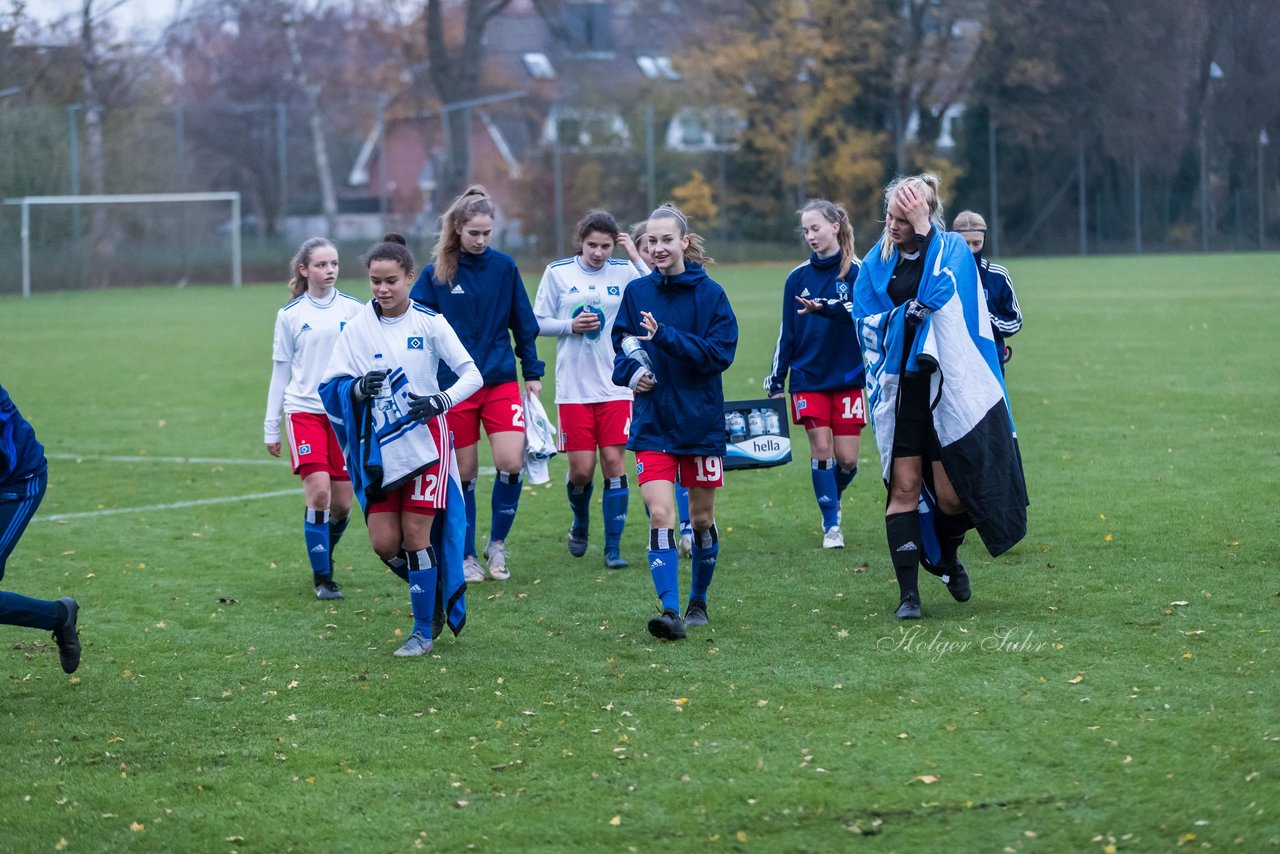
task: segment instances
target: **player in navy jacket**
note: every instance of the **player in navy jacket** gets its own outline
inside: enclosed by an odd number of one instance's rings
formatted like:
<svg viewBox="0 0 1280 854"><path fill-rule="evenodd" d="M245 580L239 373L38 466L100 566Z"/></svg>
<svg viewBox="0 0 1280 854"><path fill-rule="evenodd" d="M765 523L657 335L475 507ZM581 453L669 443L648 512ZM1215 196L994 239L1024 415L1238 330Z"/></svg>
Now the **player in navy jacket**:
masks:
<svg viewBox="0 0 1280 854"><path fill-rule="evenodd" d="M615 354L613 381L635 391L631 430L627 445L636 455L637 480L650 515L650 569L664 612L648 621L649 632L656 637L675 640L686 637L685 627L707 625L707 594L720 550L714 512L715 490L723 485L722 457L725 451L724 406L721 375L733 362L738 338L737 322L724 289L705 273L701 238L689 230L686 215L668 203L650 214L646 237L655 268L652 273L627 285L612 331ZM692 584L684 620L679 613L676 515L673 485L677 479L688 487L693 530Z"/></svg>
<svg viewBox="0 0 1280 854"><path fill-rule="evenodd" d="M962 234L974 256L985 295L997 352L1000 357L1002 374L1013 350L1005 344L1004 339L1018 333L1022 325L1022 316L1008 270L1002 266L991 262L983 256L987 226L984 218L975 212L966 210L957 215L953 221L952 230Z"/></svg>
<svg viewBox="0 0 1280 854"><path fill-rule="evenodd" d="M513 333L527 393L540 395L544 364L537 356L536 343L539 327L514 259L489 247L496 209L485 188L475 185L458 197L440 219L441 233L434 251L435 260L420 273L411 292L411 298L445 315L483 375L484 387L450 411L450 424L455 436L459 475L463 482L468 526L464 570L468 584L485 580L484 572L475 555L475 488L478 471L478 446L481 422L489 436L497 475L491 499L492 517L489 541L484 550L490 577L498 581L509 578L505 542L515 517L521 491L525 441L525 422L511 342ZM450 369L441 365L439 382L445 388L457 380Z"/></svg>
<svg viewBox="0 0 1280 854"><path fill-rule="evenodd" d="M5 389L0 385L0 580L4 578L6 562L42 500L47 486L47 463L43 448L30 424L25 420ZM0 590L0 624L21 626L51 631L58 647L61 666L66 673L73 673L79 665L81 650L77 627L78 604L72 597L64 597L56 601L40 600Z"/></svg>
<svg viewBox="0 0 1280 854"><path fill-rule="evenodd" d="M854 255L854 235L845 207L826 200L810 200L801 210L801 231L812 252L810 260L791 271L784 288L780 329L771 371L763 386L772 397L782 397L789 372L792 421L805 427L811 448L811 480L821 515L824 548L843 548L844 540L840 525L842 496L857 472L861 429L867 424L861 347L853 327L843 322L831 322L824 316L800 312L806 299L848 304L852 282L856 279L860 263Z"/></svg>

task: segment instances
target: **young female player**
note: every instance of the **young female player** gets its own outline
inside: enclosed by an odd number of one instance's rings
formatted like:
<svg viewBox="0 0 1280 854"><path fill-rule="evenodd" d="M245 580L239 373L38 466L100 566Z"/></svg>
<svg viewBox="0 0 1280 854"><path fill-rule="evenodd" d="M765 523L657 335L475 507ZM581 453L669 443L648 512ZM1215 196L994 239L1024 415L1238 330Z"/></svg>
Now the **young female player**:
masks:
<svg viewBox="0 0 1280 854"><path fill-rule="evenodd" d="M632 243L619 228L613 216L602 210L591 210L576 224L577 255L549 264L544 272L533 304L541 335L557 336L556 393L561 450L568 455L567 493L574 519L568 533L568 551L576 558L586 554L597 451L604 482L603 507L605 539L603 564L612 570L629 566L620 554L620 541L626 518L629 496L624 451L631 414L631 390L612 383L611 329L627 283L649 272ZM633 257L629 262L611 257L618 244Z"/></svg>
<svg viewBox="0 0 1280 854"><path fill-rule="evenodd" d="M1022 327L1022 316L1008 270L1000 265L992 263L983 256L987 226L984 218L978 213L967 210L957 215L953 221L952 230L962 235L974 256L984 293L1003 373L1012 353L1011 348L1005 344L1005 339L1017 333Z"/></svg>
<svg viewBox="0 0 1280 854"><path fill-rule="evenodd" d="M0 385L0 580L4 579L6 563L42 500L47 487L47 464L43 446L4 388ZM72 597L63 597L55 601L36 599L7 591L0 591L0 623L50 631L58 648L61 667L65 673L75 673L81 658L81 646L78 633L78 603Z"/></svg>
<svg viewBox="0 0 1280 854"><path fill-rule="evenodd" d="M922 494L941 556L924 564L942 579L952 596L960 603L969 600L972 585L956 554L968 527L975 526L992 556L1003 553L1025 535L1027 498L1016 437L972 257L959 235L943 231L937 176L928 174L895 179L885 190L885 232L864 260L855 284L852 310L867 366L871 411L887 489L886 538L900 589L897 619L919 619L921 611L917 580L919 563L927 556L920 509Z"/></svg>
<svg viewBox="0 0 1280 854"><path fill-rule="evenodd" d="M715 490L723 485L724 409L721 376L734 360L738 336L737 322L724 289L707 276L701 237L690 231L686 216L670 203L655 210L648 220L646 235L655 270L627 286L611 333L615 352L613 381L635 391L632 425L627 447L635 452L637 478L650 515L649 565L663 611L648 622L649 632L655 637L676 640L686 637L686 626L707 625L707 597L719 552L714 510ZM688 488L693 529L692 584L684 620L679 614L678 569L673 485L678 477Z"/></svg>
<svg viewBox="0 0 1280 854"><path fill-rule="evenodd" d="M339 585L333 579L333 553L347 526L353 498L350 481L341 451L317 390L342 326L361 310L361 301L335 289L339 266L337 249L329 240L315 236L303 243L290 263L292 300L277 312L272 349L273 366L264 421L264 440L268 453L279 458L282 448L280 421L283 408L293 471L303 479L305 507L303 531L317 599L325 600L344 598Z"/></svg>
<svg viewBox="0 0 1280 854"><path fill-rule="evenodd" d="M675 487L675 497L679 523L678 555L682 558L690 558L692 553L692 528L690 520L688 489L677 480ZM645 275L654 267L646 236L648 220L642 220L633 224L630 229L630 235L643 263L640 274Z"/></svg>
<svg viewBox="0 0 1280 854"><path fill-rule="evenodd" d="M826 200L810 200L800 211L802 234L812 253L808 261L790 272L784 287L781 325L771 371L763 386L772 397L782 398L789 372L793 424L804 424L811 448L811 480L822 518L823 549L844 548L841 526L841 498L857 472L861 430L866 424L863 371L860 346L851 324L838 322L841 315L848 322L848 312L832 313L837 323L801 311L805 300L823 300L827 303L849 303L852 283L861 264L854 255L854 235L845 207Z"/></svg>
<svg viewBox="0 0 1280 854"><path fill-rule="evenodd" d="M454 546L439 531L432 542L436 514L451 509L456 516L462 491L452 482L454 457L449 440L451 425L444 414L481 388L481 374L446 318L411 301L408 294L415 264L402 235L391 233L364 256L373 298L347 325L336 343L321 389L327 410L344 442L349 470L362 504L373 550L393 571L408 581L414 624L413 632L394 655L413 658L430 652L445 610L456 634L464 619L457 610L465 587L461 569L461 520ZM443 390L436 380L440 366L448 365L456 379Z"/></svg>
<svg viewBox="0 0 1280 854"><path fill-rule="evenodd" d="M510 578L505 543L515 518L521 492L525 441L525 422L510 336L514 334L515 352L519 355L526 391L539 396L544 365L535 352L538 325L514 259L489 247L497 210L484 187L475 184L457 198L440 218L441 233L434 250L434 261L421 271L411 291L412 298L447 317L483 375L484 387L455 410L450 424L455 434L460 475L463 480L468 524L465 569L467 582L483 582L485 575L475 555L475 488L478 471L478 447L481 423L489 437L497 475L491 499L492 519L489 540L484 550L490 577L498 581ZM447 385L454 377L446 367L441 369L440 382Z"/></svg>

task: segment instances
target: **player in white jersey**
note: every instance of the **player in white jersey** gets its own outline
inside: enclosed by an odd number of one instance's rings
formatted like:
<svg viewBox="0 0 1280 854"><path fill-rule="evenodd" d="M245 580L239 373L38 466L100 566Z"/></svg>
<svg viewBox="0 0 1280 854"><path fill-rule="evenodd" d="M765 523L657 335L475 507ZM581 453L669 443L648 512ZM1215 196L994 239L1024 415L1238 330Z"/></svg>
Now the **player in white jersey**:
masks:
<svg viewBox="0 0 1280 854"><path fill-rule="evenodd" d="M387 566L409 584L414 630L394 655L415 658L429 653L447 618L456 634L465 622L463 555L466 515L446 413L481 389L483 376L446 317L409 299L415 264L402 234L390 233L364 256L373 299L347 326L336 344L320 392L346 450L352 480L364 510L371 546ZM440 366L447 366L457 379L443 390L438 380Z"/></svg>
<svg viewBox="0 0 1280 854"><path fill-rule="evenodd" d="M575 230L578 254L549 264L542 277L533 306L541 335L557 336L556 387L560 450L568 454L567 494L574 518L568 534L568 550L577 558L586 554L597 451L604 480L603 508L605 536L604 565L614 570L629 565L620 555L620 541L626 518L629 495L624 451L631 417L632 390L612 383L613 355L610 332L627 283L649 272L629 236L620 230L613 216L602 210L590 210L582 217ZM628 261L611 258L615 247L622 246L632 259Z"/></svg>
<svg viewBox="0 0 1280 854"><path fill-rule="evenodd" d="M332 552L346 528L352 503L352 490L340 448L317 390L343 324L360 311L362 302L334 288L338 273L338 251L326 238L315 237L304 242L291 262L290 288L294 298L277 312L272 351L273 367L264 422L264 441L271 456L282 455L281 412L283 408L293 469L302 479L305 497L304 537L318 600L342 599L340 587L333 579Z"/></svg>

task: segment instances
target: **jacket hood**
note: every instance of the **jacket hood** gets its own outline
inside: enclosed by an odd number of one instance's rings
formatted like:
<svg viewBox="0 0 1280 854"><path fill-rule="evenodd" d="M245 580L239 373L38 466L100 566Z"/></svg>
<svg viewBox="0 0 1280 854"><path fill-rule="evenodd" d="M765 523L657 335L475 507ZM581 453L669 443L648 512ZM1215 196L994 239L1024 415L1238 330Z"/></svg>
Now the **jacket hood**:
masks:
<svg viewBox="0 0 1280 854"><path fill-rule="evenodd" d="M708 278L705 268L699 264L687 262L685 271L675 276L666 276L656 269L650 273L660 287L679 288L694 288Z"/></svg>

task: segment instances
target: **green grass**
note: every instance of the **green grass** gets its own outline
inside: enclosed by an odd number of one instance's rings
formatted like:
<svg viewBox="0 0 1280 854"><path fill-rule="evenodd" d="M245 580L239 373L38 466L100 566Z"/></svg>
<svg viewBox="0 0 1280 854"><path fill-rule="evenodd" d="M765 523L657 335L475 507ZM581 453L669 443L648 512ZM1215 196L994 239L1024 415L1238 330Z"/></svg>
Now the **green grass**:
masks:
<svg viewBox="0 0 1280 854"><path fill-rule="evenodd" d="M884 496L871 440L845 508L846 550L823 553L801 438L795 465L731 475L717 505L724 549L711 600L712 625L679 644L655 643L644 629L656 599L643 564L645 526L636 491L623 548L634 568L610 573L599 566L599 519L587 559L566 556L562 460L553 461L551 485L526 490L512 539L513 580L472 587L467 629L426 660L398 661L389 654L408 627L405 588L374 559L358 520L337 552L347 599L330 607L313 599L300 531L301 494L53 521L43 517L298 489L284 464L269 465L260 440L272 320L282 288L129 290L0 298L1 380L55 456L45 503L9 562L6 590L81 600L84 665L74 678L62 674L47 634L0 629L8 689L0 700L0 848L19 851L174 851L650 850L661 846L718 850L1171 850L1180 846L1255 850L1280 845L1280 696L1276 657L1279 362L1273 340L1276 255L1018 261L1012 269L1028 325L1015 339L1009 381L1032 501L1028 539L996 560L973 541L962 551L974 579L974 600L959 606L934 582L924 587L925 619L902 635L881 520ZM755 397L770 363L784 266L718 267L743 329L726 396ZM204 457L223 463L113 462L101 456Z"/></svg>

